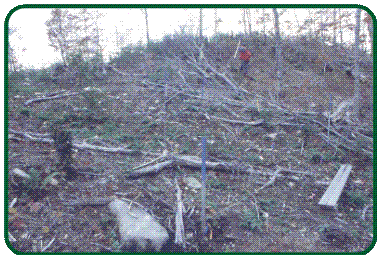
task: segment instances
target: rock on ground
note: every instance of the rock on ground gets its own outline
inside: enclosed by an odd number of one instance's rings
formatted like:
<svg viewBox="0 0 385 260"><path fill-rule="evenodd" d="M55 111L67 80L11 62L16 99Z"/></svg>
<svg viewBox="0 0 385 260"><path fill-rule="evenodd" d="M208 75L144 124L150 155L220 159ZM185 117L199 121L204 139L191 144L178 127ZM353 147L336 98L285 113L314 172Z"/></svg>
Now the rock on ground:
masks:
<svg viewBox="0 0 385 260"><path fill-rule="evenodd" d="M135 204L128 205L130 204L118 199L114 199L109 205L111 212L117 216L122 245L123 244L127 246L136 245L137 248L144 251L154 249L158 252L169 238L169 236L165 228L158 223L154 218Z"/></svg>

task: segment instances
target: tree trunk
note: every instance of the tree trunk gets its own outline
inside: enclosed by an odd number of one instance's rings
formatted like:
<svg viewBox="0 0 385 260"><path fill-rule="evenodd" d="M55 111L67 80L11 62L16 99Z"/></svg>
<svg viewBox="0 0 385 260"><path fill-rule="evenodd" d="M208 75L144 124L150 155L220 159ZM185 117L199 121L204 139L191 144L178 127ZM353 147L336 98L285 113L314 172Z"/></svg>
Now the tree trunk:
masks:
<svg viewBox="0 0 385 260"><path fill-rule="evenodd" d="M358 103L360 99L359 79L359 68L358 64L359 58L360 36L360 29L361 13L361 9L357 9L356 12L356 18L355 35L354 54L355 59L354 72L354 79L355 77L354 86L354 98L356 102L355 108L358 110Z"/></svg>
<svg viewBox="0 0 385 260"><path fill-rule="evenodd" d="M149 31L148 16L147 10L145 7L144 11L146 24L146 31L147 45L150 43Z"/></svg>
<svg viewBox="0 0 385 260"><path fill-rule="evenodd" d="M203 9L200 9L199 27L199 38L201 45L203 42Z"/></svg>
<svg viewBox="0 0 385 260"><path fill-rule="evenodd" d="M278 93L280 92L282 75L282 62L281 43L280 35L279 20L279 16L276 8L273 8L274 17L275 19L274 23L275 29L275 35L276 55L276 71L277 71L276 75L278 83L277 82L276 92Z"/></svg>
<svg viewBox="0 0 385 260"><path fill-rule="evenodd" d="M340 37L340 44L343 45L343 39L342 24L341 9L339 9L339 21Z"/></svg>
<svg viewBox="0 0 385 260"><path fill-rule="evenodd" d="M214 9L214 21L215 19L214 24L214 35L216 35L218 30L218 20L217 13L217 9Z"/></svg>
<svg viewBox="0 0 385 260"><path fill-rule="evenodd" d="M373 50L374 52L373 45L374 47L373 42L373 21L370 15L368 13L366 19L367 20L368 30L370 38L371 46L371 54L373 57Z"/></svg>
<svg viewBox="0 0 385 260"><path fill-rule="evenodd" d="M266 28L266 24L265 13L265 9L261 9L263 10L263 24L264 38L264 43L265 45L267 41Z"/></svg>
<svg viewBox="0 0 385 260"><path fill-rule="evenodd" d="M337 31L337 25L336 27L337 20L336 16L337 12L337 9L333 9L333 46L336 47L336 43Z"/></svg>
<svg viewBox="0 0 385 260"><path fill-rule="evenodd" d="M242 17L243 21L244 29L244 34L247 35L247 31L246 16L246 9L243 9Z"/></svg>
<svg viewBox="0 0 385 260"><path fill-rule="evenodd" d="M247 18L249 30L249 35L251 35L252 31L251 20L251 16L250 9L248 9L247 12Z"/></svg>

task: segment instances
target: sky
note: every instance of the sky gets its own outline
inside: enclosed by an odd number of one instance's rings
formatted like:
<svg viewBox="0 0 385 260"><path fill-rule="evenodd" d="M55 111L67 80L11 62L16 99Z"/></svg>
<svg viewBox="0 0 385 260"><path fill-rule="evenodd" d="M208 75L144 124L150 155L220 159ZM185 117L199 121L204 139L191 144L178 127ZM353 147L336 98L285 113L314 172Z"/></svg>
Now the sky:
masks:
<svg viewBox="0 0 385 260"><path fill-rule="evenodd" d="M47 35L47 28L44 23L50 18L51 9L37 9L20 9L13 13L9 21L10 27L18 28L16 32L10 36L10 42L16 52L17 60L25 67L47 67L53 63L61 60L59 53L54 51L53 47L50 47ZM101 30L101 38L104 49L103 54L106 60L111 56L117 53L120 49L128 44L134 44L139 42L146 43L145 30L145 20L143 12L139 9L98 9L99 14L100 12L104 16L97 21ZM154 40L160 39L166 34L170 34L181 30L181 26L186 25L186 32L197 33L199 21L199 9L148 9L148 16L150 31L150 38ZM242 13L241 9L217 9L217 17L223 21L219 23L218 30L223 33L238 32L243 32L244 28L242 21ZM292 23L296 25L296 18L301 21L308 17L309 13L308 9L289 9L280 17L281 31L287 34L294 34L294 26L290 30L288 26ZM212 36L214 32L214 9L203 9L203 34L207 36ZM262 25L255 22L257 17L261 15L262 9L257 14L257 9L251 9L252 30L257 31L263 31ZM352 31L344 33L344 41L353 41L353 36ZM117 31L119 35L127 35L117 45ZM267 23L267 30L273 29L273 20ZM266 9L266 13L270 13L272 18L272 9Z"/></svg>

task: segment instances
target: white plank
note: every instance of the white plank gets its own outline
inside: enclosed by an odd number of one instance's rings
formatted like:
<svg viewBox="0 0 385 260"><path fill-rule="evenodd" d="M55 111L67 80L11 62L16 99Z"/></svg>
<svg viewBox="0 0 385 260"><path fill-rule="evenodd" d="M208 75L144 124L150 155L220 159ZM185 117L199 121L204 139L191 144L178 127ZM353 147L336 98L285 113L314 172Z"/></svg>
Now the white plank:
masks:
<svg viewBox="0 0 385 260"><path fill-rule="evenodd" d="M348 164L343 164L340 168L336 175L323 195L318 204L324 206L326 206L335 207L344 187L349 175L352 168L352 165Z"/></svg>

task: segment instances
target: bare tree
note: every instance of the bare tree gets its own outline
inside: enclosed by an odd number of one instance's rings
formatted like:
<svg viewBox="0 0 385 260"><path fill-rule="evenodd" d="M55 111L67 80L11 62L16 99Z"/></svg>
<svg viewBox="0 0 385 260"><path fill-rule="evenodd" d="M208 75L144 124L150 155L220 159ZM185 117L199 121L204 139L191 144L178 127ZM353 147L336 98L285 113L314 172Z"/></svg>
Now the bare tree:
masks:
<svg viewBox="0 0 385 260"><path fill-rule="evenodd" d="M247 21L249 29L249 35L251 35L252 31L251 20L251 16L250 9L247 9L246 12L247 17Z"/></svg>
<svg viewBox="0 0 385 260"><path fill-rule="evenodd" d="M246 15L246 9L243 9L242 12L242 22L244 26L244 34L247 35L247 30Z"/></svg>
<svg viewBox="0 0 385 260"><path fill-rule="evenodd" d="M280 31L279 20L279 16L276 8L273 8L274 18L275 35L276 59L276 71L277 83L276 92L278 93L280 92L282 76L282 65L283 67L281 44Z"/></svg>
<svg viewBox="0 0 385 260"><path fill-rule="evenodd" d="M367 24L368 28L369 35L370 39L371 47L371 55L373 55L373 50L374 52L373 45L373 22L371 17L370 14L366 13L366 17L364 18L364 22Z"/></svg>
<svg viewBox="0 0 385 260"><path fill-rule="evenodd" d="M202 8L198 11L200 12L199 15L199 37L200 43L203 43L203 10Z"/></svg>
<svg viewBox="0 0 385 260"><path fill-rule="evenodd" d="M48 37L50 42L50 46L54 47L55 51L59 51L65 65L68 65L69 61L69 56L73 54L81 54L81 58L89 58L96 54L97 44L99 44L98 35L95 31L96 24L91 12L86 9L81 9L71 13L66 9L54 9L51 13L51 18L46 21L47 31Z"/></svg>
<svg viewBox="0 0 385 260"><path fill-rule="evenodd" d="M333 9L333 46L336 47L337 37L337 9Z"/></svg>
<svg viewBox="0 0 385 260"><path fill-rule="evenodd" d="M64 9L55 9L51 11L51 18L45 23L48 28L47 34L50 42L50 46L54 47L55 51L59 51L63 60L64 64L68 65L67 57L68 51L70 47L69 40L69 36L72 30L71 26L71 22L68 10Z"/></svg>
<svg viewBox="0 0 385 260"><path fill-rule="evenodd" d="M217 13L217 9L214 9L214 35L216 35L218 31L218 25L219 23Z"/></svg>
<svg viewBox="0 0 385 260"><path fill-rule="evenodd" d="M355 28L355 33L354 54L354 58L355 62L354 67L354 79L355 77L354 86L354 97L356 105L355 104L356 111L358 108L358 103L360 99L359 80L359 64L358 66L359 58L360 37L360 29L361 13L361 9L358 8L356 11L355 20L356 23Z"/></svg>
<svg viewBox="0 0 385 260"><path fill-rule="evenodd" d="M148 15L146 7L144 10L143 8L143 12L145 16L146 28L146 34L147 44L151 43L150 42L149 30Z"/></svg>
<svg viewBox="0 0 385 260"><path fill-rule="evenodd" d="M16 53L8 38L8 66L9 70L13 72L17 70L17 62ZM15 28L12 27L8 28L8 37L15 33L18 30Z"/></svg>
<svg viewBox="0 0 385 260"><path fill-rule="evenodd" d="M264 43L266 44L267 37L266 32L266 22L269 20L267 19L269 14L267 14L265 13L265 9L261 9L263 10L263 16L262 21L263 25L264 39Z"/></svg>

